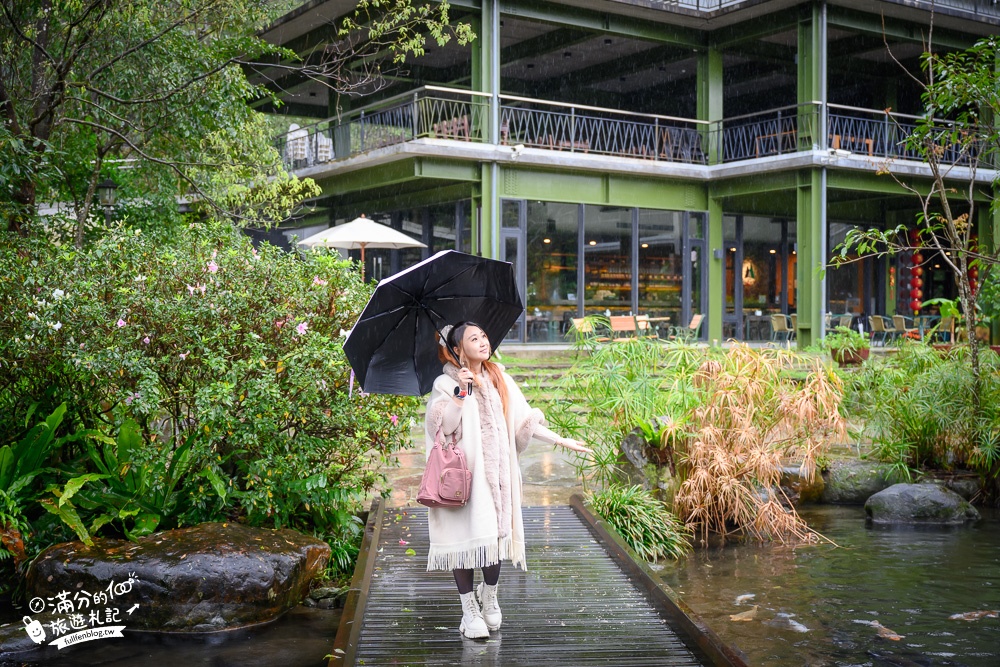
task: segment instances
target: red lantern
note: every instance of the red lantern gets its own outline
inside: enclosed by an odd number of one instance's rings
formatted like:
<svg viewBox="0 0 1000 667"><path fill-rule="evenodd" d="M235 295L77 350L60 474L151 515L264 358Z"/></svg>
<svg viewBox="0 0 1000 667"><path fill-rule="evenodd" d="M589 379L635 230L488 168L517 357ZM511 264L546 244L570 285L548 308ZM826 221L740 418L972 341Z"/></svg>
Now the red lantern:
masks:
<svg viewBox="0 0 1000 667"><path fill-rule="evenodd" d="M915 272L914 276L915 275L919 277L923 275L924 270L921 266L919 266L912 267L911 272Z"/></svg>
<svg viewBox="0 0 1000 667"><path fill-rule="evenodd" d="M922 264L924 259L922 255L916 251L912 257L912 264L917 265Z"/></svg>
<svg viewBox="0 0 1000 667"><path fill-rule="evenodd" d="M912 266L909 268L911 276L915 277L919 276L920 267Z"/></svg>
<svg viewBox="0 0 1000 667"><path fill-rule="evenodd" d="M923 286L924 282L921 278L917 277L919 278L914 278L914 279L916 283L915 287L920 288Z"/></svg>
<svg viewBox="0 0 1000 667"><path fill-rule="evenodd" d="M908 234L911 245L916 245L919 240L919 234L918 230L912 229L914 230L909 230Z"/></svg>
<svg viewBox="0 0 1000 667"><path fill-rule="evenodd" d="M969 281L970 289L973 294L976 294L978 285L977 281L973 279Z"/></svg>
<svg viewBox="0 0 1000 667"><path fill-rule="evenodd" d="M973 266L975 267L971 267L968 271L968 276L972 279L974 280L978 278L978 267Z"/></svg>
<svg viewBox="0 0 1000 667"><path fill-rule="evenodd" d="M914 299L921 299L923 298L923 294L922 290L918 289L914 291L912 295Z"/></svg>
<svg viewBox="0 0 1000 667"><path fill-rule="evenodd" d="M910 302L910 306L911 310L915 311L915 312L920 310L921 301L915 299Z"/></svg>

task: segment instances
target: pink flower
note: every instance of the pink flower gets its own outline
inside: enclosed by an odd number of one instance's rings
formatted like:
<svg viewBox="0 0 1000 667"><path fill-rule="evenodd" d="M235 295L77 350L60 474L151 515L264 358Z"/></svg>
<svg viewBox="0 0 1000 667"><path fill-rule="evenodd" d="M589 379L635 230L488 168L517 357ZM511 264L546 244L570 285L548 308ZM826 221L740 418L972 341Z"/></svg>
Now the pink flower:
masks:
<svg viewBox="0 0 1000 667"><path fill-rule="evenodd" d="M116 324L118 328L121 328L126 326L126 322L125 320L120 318L117 322Z"/></svg>
<svg viewBox="0 0 1000 667"><path fill-rule="evenodd" d="M399 540L399 545L404 546L408 545L409 543L409 542L402 539Z"/></svg>
<svg viewBox="0 0 1000 667"><path fill-rule="evenodd" d="M150 343L150 339L147 335L143 340L142 342L147 345Z"/></svg>
<svg viewBox="0 0 1000 667"><path fill-rule="evenodd" d="M306 331L308 327L308 326L307 322L303 322L298 325L297 324L296 331L297 331L299 335L303 335Z"/></svg>
<svg viewBox="0 0 1000 667"><path fill-rule="evenodd" d="M181 360L185 360L189 353L190 352L184 352L186 353L181 353L178 355Z"/></svg>
<svg viewBox="0 0 1000 667"><path fill-rule="evenodd" d="M188 289L190 295L193 295L197 288L193 286L189 285L187 285L187 291Z"/></svg>
<svg viewBox="0 0 1000 667"><path fill-rule="evenodd" d="M322 279L317 276L315 276L313 281L313 285L321 286L327 284L327 281Z"/></svg>
<svg viewBox="0 0 1000 667"><path fill-rule="evenodd" d="M199 283L197 287L201 292L204 295L206 292L206 285L201 284Z"/></svg>
<svg viewBox="0 0 1000 667"><path fill-rule="evenodd" d="M208 263L207 268L210 273L215 273L219 270L219 266L215 263L214 259Z"/></svg>
<svg viewBox="0 0 1000 667"><path fill-rule="evenodd" d="M390 416L390 420L395 427L398 423L398 416L394 414Z"/></svg>

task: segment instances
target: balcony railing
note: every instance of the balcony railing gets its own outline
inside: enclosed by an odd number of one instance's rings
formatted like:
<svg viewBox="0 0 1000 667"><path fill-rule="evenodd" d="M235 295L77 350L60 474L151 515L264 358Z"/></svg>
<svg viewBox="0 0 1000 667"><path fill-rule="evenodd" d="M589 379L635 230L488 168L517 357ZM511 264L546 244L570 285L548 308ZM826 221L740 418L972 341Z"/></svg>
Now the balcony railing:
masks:
<svg viewBox="0 0 1000 667"><path fill-rule="evenodd" d="M287 168L299 169L338 160L423 137L433 137L480 142L484 140L489 96L482 93L427 86L345 114L339 118L333 118L300 128L292 125L288 132L275 138L275 143Z"/></svg>
<svg viewBox="0 0 1000 667"><path fill-rule="evenodd" d="M833 149L878 159L921 159L906 139L916 129L917 117L875 110L827 104L827 131L821 132L821 103L796 105L710 122L568 104L506 95L500 95L499 145L527 147L578 154L591 154L700 165L737 162L806 151ZM303 128L293 127L274 141L287 167L294 170L321 164L421 138L433 138L474 143L488 143L488 94L428 86ZM943 122L938 132L942 163L969 165L980 156L949 136L951 128Z"/></svg>
<svg viewBox="0 0 1000 667"><path fill-rule="evenodd" d="M815 130L819 125L819 107L813 103L779 108L757 113L734 117L713 123L711 147L714 163L753 159L819 148Z"/></svg>
<svg viewBox="0 0 1000 667"><path fill-rule="evenodd" d="M551 102L505 95L501 95L500 128L500 141L504 144L582 153L591 153L696 164L706 164L707 160L702 145L702 137L708 128L708 122Z"/></svg>
<svg viewBox="0 0 1000 667"><path fill-rule="evenodd" d="M981 16L993 18L1000 18L1000 8L990 0L932 0L909 0L912 6L929 11L933 8L948 8L970 13L976 16ZM680 7L685 9L706 12L711 12L723 9L737 8L741 5L748 4L750 0L655 0L666 8Z"/></svg>

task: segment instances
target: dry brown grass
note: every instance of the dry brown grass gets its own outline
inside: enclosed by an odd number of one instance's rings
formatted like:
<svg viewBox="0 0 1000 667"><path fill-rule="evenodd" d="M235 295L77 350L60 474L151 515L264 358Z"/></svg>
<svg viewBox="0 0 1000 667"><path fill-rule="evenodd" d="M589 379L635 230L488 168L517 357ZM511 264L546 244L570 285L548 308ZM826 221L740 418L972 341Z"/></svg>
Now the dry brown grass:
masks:
<svg viewBox="0 0 1000 667"><path fill-rule="evenodd" d="M702 363L693 382L705 399L694 412L682 444L676 432L664 433L678 451L680 484L674 499L674 509L704 541L710 532L724 536L747 535L760 540L795 541L815 541L819 539L791 507L778 486L783 459L800 460L800 473L808 478L818 474L816 458L833 441L846 436L846 423L839 411L843 387L835 374L816 361L806 381L800 385L782 375L782 371L790 367L795 357L786 351L771 349L755 350L743 345L734 345L724 357L711 358Z"/></svg>

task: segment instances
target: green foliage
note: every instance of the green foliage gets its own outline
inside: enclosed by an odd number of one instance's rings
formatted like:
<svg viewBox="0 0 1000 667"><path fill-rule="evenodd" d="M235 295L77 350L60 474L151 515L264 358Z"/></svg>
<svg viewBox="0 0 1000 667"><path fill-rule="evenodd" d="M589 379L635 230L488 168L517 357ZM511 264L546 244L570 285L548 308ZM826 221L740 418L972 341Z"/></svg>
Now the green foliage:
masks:
<svg viewBox="0 0 1000 667"><path fill-rule="evenodd" d="M646 425L649 431L648 439L655 439L664 460L672 458L669 438L663 439L661 432L667 421L676 426L682 424L698 399L690 381L707 353L705 348L679 343L664 344L653 339L639 339L611 344L596 344L590 337L582 336L575 342L580 350L588 353L580 354L573 370L565 375L563 383L565 393L589 408L583 416L565 410L550 414L550 420L561 429L575 435L586 434L585 440L592 445L595 454L577 464L582 477L599 488L607 486L621 474L617 467L622 439L635 428ZM654 420L668 418L654 425Z"/></svg>
<svg viewBox="0 0 1000 667"><path fill-rule="evenodd" d="M359 34L372 43L386 47L391 54L393 63L404 63L408 55L421 56L426 52L427 34L431 37L438 46L445 46L454 36L459 45L466 45L477 37L470 25L465 23L449 24L450 2L444 1L436 5L427 4L417 5L410 0L360 0L353 15L344 19L339 33L342 38L352 34Z"/></svg>
<svg viewBox="0 0 1000 667"><path fill-rule="evenodd" d="M690 551L690 532L665 504L653 497L652 493L637 486L612 485L602 491L591 494L587 501L596 514L613 526L639 557L647 561L665 558L679 559Z"/></svg>
<svg viewBox="0 0 1000 667"><path fill-rule="evenodd" d="M866 336L851 327L837 326L823 338L822 343L823 347L829 350L834 350L852 352L870 348L870 341Z"/></svg>
<svg viewBox="0 0 1000 667"><path fill-rule="evenodd" d="M859 372L845 375L845 408L852 418L865 423L865 433L873 442L873 455L899 477L909 479L919 470L949 470L960 467L968 467L976 471L988 485L995 485L1000 467L1000 451L998 447L1000 424L1000 358L992 352L985 353L982 360L984 371L980 384L978 406L974 399L975 383L966 347L957 347L951 355L943 356L928 346L918 343L903 344L896 355L867 363Z"/></svg>
<svg viewBox="0 0 1000 667"><path fill-rule="evenodd" d="M258 249L227 223L183 227L175 239L122 225L81 251L27 239L6 238L0 244L0 256L7 265L0 278L0 434L15 433L31 411L65 404L65 422L71 431L55 462L60 474L32 491L49 490L42 507L83 538L97 534L136 537L158 529L218 519L240 520L258 526L291 527L329 537L348 559L357 528L353 515L406 439L416 399L365 394L350 384L350 369L343 352L341 332L352 325L370 293L352 264L324 254L292 255L266 244Z"/></svg>

